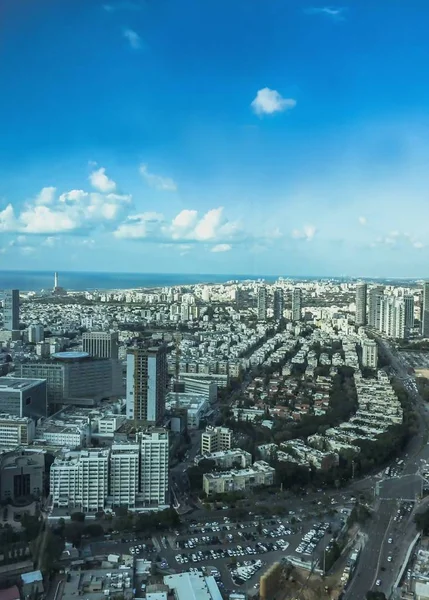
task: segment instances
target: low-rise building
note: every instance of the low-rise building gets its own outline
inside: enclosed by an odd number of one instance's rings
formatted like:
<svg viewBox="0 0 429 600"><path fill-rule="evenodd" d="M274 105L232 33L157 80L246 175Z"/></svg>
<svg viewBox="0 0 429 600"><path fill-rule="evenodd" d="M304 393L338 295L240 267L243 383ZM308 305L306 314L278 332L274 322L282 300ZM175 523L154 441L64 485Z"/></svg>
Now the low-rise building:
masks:
<svg viewBox="0 0 429 600"><path fill-rule="evenodd" d="M268 486L274 484L275 469L263 461L256 461L253 466L245 469L208 473L203 475L203 490L208 495L238 491L242 491L249 488L257 486Z"/></svg>
<svg viewBox="0 0 429 600"><path fill-rule="evenodd" d="M201 435L201 453L211 453L230 449L232 444L232 430L225 427L207 427L205 431Z"/></svg>
<svg viewBox="0 0 429 600"><path fill-rule="evenodd" d="M185 572L172 575L164 576L163 581L173 593L175 600L222 600L222 595L213 576L205 576L200 572Z"/></svg>
<svg viewBox="0 0 429 600"><path fill-rule="evenodd" d="M199 455L195 457L195 464L199 464L203 460L210 460L214 462L216 466L222 469L229 469L235 466L237 468L246 468L252 465L252 456L250 453L239 448L236 448L228 450L210 453L206 453L203 455Z"/></svg>
<svg viewBox="0 0 429 600"><path fill-rule="evenodd" d="M6 414L0 414L0 448L14 449L18 446L27 445L31 443L35 436L35 421L28 417L18 417Z"/></svg>

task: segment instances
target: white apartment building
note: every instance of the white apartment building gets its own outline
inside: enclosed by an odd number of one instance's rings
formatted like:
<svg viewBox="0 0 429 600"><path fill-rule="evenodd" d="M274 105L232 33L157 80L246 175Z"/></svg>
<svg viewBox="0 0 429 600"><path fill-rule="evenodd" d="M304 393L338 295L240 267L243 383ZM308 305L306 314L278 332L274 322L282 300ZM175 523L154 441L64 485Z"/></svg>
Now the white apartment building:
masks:
<svg viewBox="0 0 429 600"><path fill-rule="evenodd" d="M403 299L392 297L394 296L386 296L381 303L380 320L380 330L390 337L399 339L403 339L405 336L405 303Z"/></svg>
<svg viewBox="0 0 429 600"><path fill-rule="evenodd" d="M123 423L125 421L125 417L121 415L106 415L98 420L98 433L103 435L114 434L119 428Z"/></svg>
<svg viewBox="0 0 429 600"><path fill-rule="evenodd" d="M225 427L207 427L205 432L201 434L201 454L217 452L230 449L232 444L232 430Z"/></svg>
<svg viewBox="0 0 429 600"><path fill-rule="evenodd" d="M39 343L43 341L44 339L44 326L40 324L36 324L34 325L30 325L28 328L28 341L31 343Z"/></svg>
<svg viewBox="0 0 429 600"><path fill-rule="evenodd" d="M78 452L74 454L70 454L65 458L61 458L57 457L51 466L50 475L50 494L53 507L65 507L72 508L76 505L80 505L81 501L81 497L79 485L80 480L79 475L80 463L79 459L80 455Z"/></svg>
<svg viewBox="0 0 429 600"><path fill-rule="evenodd" d="M113 506L127 506L131 508L135 507L137 497L139 489L139 474L140 446L138 443L130 444L124 444L114 443L111 448L110 459L110 480L109 503Z"/></svg>
<svg viewBox="0 0 429 600"><path fill-rule="evenodd" d="M374 340L366 339L362 341L362 363L364 367L368 367L373 369L377 369L378 357L378 349L377 344Z"/></svg>
<svg viewBox="0 0 429 600"><path fill-rule="evenodd" d="M291 316L293 321L300 321L302 312L302 292L301 288L294 287L292 293L292 312Z"/></svg>
<svg viewBox="0 0 429 600"><path fill-rule="evenodd" d="M203 490L207 495L237 491L241 491L255 486L264 485L273 485L275 473L275 469L264 461L256 461L253 466L245 469L235 470L223 472L216 472L208 473L203 475Z"/></svg>
<svg viewBox="0 0 429 600"><path fill-rule="evenodd" d="M169 504L169 435L167 430L161 429L155 429L138 435L141 449L140 480L140 499L145 506L150 507L168 508Z"/></svg>
<svg viewBox="0 0 429 600"><path fill-rule="evenodd" d="M35 436L35 423L31 418L25 417L19 417L7 414L0 414L0 448L8 449L12 448L14 449L18 446L30 444Z"/></svg>
<svg viewBox="0 0 429 600"><path fill-rule="evenodd" d="M220 468L229 469L235 466L239 468L246 468L252 465L252 455L248 452L239 448L233 448L233 449L204 454L195 457L195 464L199 464L203 460L211 460Z"/></svg>
<svg viewBox="0 0 429 600"><path fill-rule="evenodd" d="M44 443L54 446L58 446L70 449L80 448L86 446L88 440L90 435L88 426L63 423L57 423L48 421L36 428L35 442Z"/></svg>

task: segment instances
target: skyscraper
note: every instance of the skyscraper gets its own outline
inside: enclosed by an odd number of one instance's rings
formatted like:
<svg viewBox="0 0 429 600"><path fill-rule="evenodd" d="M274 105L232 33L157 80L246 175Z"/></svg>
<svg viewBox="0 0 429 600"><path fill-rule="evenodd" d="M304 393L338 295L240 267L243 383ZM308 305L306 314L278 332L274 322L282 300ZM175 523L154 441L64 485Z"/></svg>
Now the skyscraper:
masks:
<svg viewBox="0 0 429 600"><path fill-rule="evenodd" d="M284 305L284 293L282 288L278 288L274 290L273 303L273 314L275 320L279 320L283 317Z"/></svg>
<svg viewBox="0 0 429 600"><path fill-rule="evenodd" d="M378 355L378 350L377 343L373 340L367 339L362 342L362 363L364 367L368 367L373 369L377 369Z"/></svg>
<svg viewBox="0 0 429 600"><path fill-rule="evenodd" d="M91 356L95 358L107 358L118 359L118 332L87 332L82 335L82 341L83 351L88 353Z"/></svg>
<svg viewBox="0 0 429 600"><path fill-rule="evenodd" d="M367 322L366 312L367 306L367 283L359 283L356 287L356 317L355 322L357 326L365 325Z"/></svg>
<svg viewBox="0 0 429 600"><path fill-rule="evenodd" d="M423 283L423 288L422 313L422 325L421 332L423 337L428 338L429 336L429 281Z"/></svg>
<svg viewBox="0 0 429 600"><path fill-rule="evenodd" d="M368 326L378 329L380 328L380 324L381 304L383 300L384 290L383 286L377 286L369 290L368 297Z"/></svg>
<svg viewBox="0 0 429 600"><path fill-rule="evenodd" d="M257 302L257 312L258 320L264 321L267 317L267 291L265 286L263 286L258 289Z"/></svg>
<svg viewBox="0 0 429 600"><path fill-rule="evenodd" d="M302 291L299 287L294 287L292 294L292 321L301 321L302 301Z"/></svg>
<svg viewBox="0 0 429 600"><path fill-rule="evenodd" d="M408 336L414 327L414 297L411 295L404 295L405 313L405 334Z"/></svg>
<svg viewBox="0 0 429 600"><path fill-rule="evenodd" d="M4 328L9 331L15 331L19 330L19 290L15 289L5 290L4 295L3 303L4 321Z"/></svg>
<svg viewBox="0 0 429 600"><path fill-rule="evenodd" d="M391 296L384 299L381 305L380 330L390 337L399 339L403 339L405 336L405 304L404 299L400 298L400 299Z"/></svg>
<svg viewBox="0 0 429 600"><path fill-rule="evenodd" d="M139 434L141 449L140 478L140 487L141 491L140 498L144 505L162 508L167 508L169 501L169 434L167 430L154 428Z"/></svg>
<svg viewBox="0 0 429 600"><path fill-rule="evenodd" d="M152 423L158 423L162 420L165 410L165 400L168 378L168 370L165 345L151 348L135 348L130 350L127 355L126 390L126 410L127 418Z"/></svg>

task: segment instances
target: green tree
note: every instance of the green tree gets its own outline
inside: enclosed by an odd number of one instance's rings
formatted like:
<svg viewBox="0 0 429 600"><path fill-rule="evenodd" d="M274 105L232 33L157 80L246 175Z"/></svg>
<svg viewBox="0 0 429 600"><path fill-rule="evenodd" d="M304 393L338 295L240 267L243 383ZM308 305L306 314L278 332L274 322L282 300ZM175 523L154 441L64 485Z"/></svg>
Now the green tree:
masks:
<svg viewBox="0 0 429 600"><path fill-rule="evenodd" d="M366 600L386 600L386 598L385 594L379 591L368 591L366 595Z"/></svg>
<svg viewBox="0 0 429 600"><path fill-rule="evenodd" d="M83 523L85 521L85 517L84 513L80 512L73 512L70 517L71 521Z"/></svg>
<svg viewBox="0 0 429 600"><path fill-rule="evenodd" d="M37 569L38 568L45 574L50 574L58 568L58 562L64 549L64 541L60 536L53 533L50 528L46 527L30 544L30 550Z"/></svg>

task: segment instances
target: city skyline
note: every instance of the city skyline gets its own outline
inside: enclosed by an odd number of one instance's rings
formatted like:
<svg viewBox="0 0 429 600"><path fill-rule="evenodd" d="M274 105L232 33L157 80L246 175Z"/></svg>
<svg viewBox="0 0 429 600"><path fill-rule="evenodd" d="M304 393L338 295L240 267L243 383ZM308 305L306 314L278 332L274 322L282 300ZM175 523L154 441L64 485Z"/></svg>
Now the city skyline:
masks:
<svg viewBox="0 0 429 600"><path fill-rule="evenodd" d="M0 78L11 92L0 97L2 140L0 152L0 269L78 271L89 263L93 271L111 270L119 272L283 274L324 276L427 277L426 221L429 216L426 198L429 118L427 108L429 87L418 74L424 72L429 47L420 6L412 2L407 7L348 3L335 7L271 0L250 6L244 0L181 4L174 0L169 3L139 2L65 2L55 8L47 1L22 12L19 0L8 7L3 20Z"/></svg>

